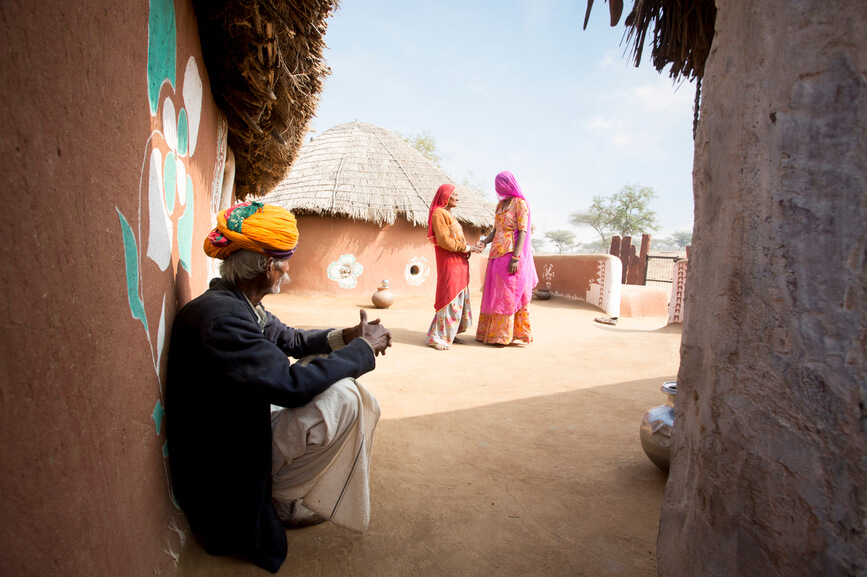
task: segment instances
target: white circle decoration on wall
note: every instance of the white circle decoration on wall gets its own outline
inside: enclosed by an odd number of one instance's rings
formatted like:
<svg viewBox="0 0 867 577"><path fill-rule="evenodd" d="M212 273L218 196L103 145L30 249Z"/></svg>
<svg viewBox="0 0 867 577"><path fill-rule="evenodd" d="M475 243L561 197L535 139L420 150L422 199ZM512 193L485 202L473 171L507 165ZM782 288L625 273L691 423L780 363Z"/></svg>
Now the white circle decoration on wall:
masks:
<svg viewBox="0 0 867 577"><path fill-rule="evenodd" d="M413 286L418 286L425 282L430 272L430 268L427 264L427 259L424 257L413 257L408 263L405 270L405 276L407 283Z"/></svg>
<svg viewBox="0 0 867 577"><path fill-rule="evenodd" d="M358 278L363 272L363 265L357 262L355 256L351 254L344 254L339 257L337 261L330 263L327 268L327 275L329 279L336 281L341 288L348 289L354 288L357 284Z"/></svg>

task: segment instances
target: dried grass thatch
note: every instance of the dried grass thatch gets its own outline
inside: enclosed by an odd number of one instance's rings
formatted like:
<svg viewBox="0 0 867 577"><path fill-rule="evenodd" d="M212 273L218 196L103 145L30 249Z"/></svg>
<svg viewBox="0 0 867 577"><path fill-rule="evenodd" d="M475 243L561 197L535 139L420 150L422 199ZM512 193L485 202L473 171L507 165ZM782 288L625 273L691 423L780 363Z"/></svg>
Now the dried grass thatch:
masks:
<svg viewBox="0 0 867 577"><path fill-rule="evenodd" d="M322 57L326 19L337 5L336 0L294 0L288 3L277 0L194 0L204 58L216 102L227 115L229 127L228 142L236 158L236 195L238 199L265 194L284 178L302 144L310 119L315 115L324 77L331 73Z"/></svg>
<svg viewBox="0 0 867 577"><path fill-rule="evenodd" d="M433 163L394 133L371 124L355 121L331 128L304 145L290 173L264 200L301 214L333 215L382 224L393 224L399 216L416 225L427 226L429 206L439 186L446 183L455 184L460 194L460 202L452 212L461 223L482 228L492 228L494 204L483 199L478 193L458 184Z"/></svg>
<svg viewBox="0 0 867 577"><path fill-rule="evenodd" d="M716 11L714 0L635 0L632 10L625 20L627 43L631 43L635 66L640 64L647 33L653 26L653 34L651 54L653 64L658 71L662 71L666 66L671 65L670 76L675 79L703 78L704 68L713 40ZM623 8L623 0L609 0L611 26L618 24ZM585 29L594 0L588 0L584 24Z"/></svg>

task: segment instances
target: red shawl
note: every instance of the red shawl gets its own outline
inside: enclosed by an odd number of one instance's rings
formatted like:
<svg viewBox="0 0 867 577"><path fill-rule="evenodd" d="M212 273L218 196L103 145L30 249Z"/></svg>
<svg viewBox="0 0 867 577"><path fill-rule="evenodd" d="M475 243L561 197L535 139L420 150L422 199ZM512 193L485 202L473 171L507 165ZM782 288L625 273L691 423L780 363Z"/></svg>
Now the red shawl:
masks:
<svg viewBox="0 0 867 577"><path fill-rule="evenodd" d="M435 211L446 206L455 187L450 184L443 184L439 188L432 202L429 213L428 239L435 245L437 268L437 286L435 304L435 310L439 311L446 306L460 294L469 284L469 276L468 255L464 253L453 252L440 247L437 243L433 227L433 216Z"/></svg>

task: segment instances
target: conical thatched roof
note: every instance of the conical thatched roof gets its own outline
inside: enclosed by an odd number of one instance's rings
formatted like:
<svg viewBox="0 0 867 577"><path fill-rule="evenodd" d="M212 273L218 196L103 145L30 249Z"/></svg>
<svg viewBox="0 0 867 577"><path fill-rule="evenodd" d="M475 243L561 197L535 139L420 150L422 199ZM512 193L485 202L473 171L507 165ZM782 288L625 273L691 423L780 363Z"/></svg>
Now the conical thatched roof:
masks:
<svg viewBox="0 0 867 577"><path fill-rule="evenodd" d="M342 216L382 224L393 224L398 217L403 217L415 225L427 226L429 206L440 184L450 183L456 186L460 194L460 202L452 212L461 223L484 228L493 227L494 204L485 200L477 193L459 184L445 174L442 170L394 133L370 124L356 121L333 127L303 145L289 174L263 201L278 205L301 214L308 213Z"/></svg>

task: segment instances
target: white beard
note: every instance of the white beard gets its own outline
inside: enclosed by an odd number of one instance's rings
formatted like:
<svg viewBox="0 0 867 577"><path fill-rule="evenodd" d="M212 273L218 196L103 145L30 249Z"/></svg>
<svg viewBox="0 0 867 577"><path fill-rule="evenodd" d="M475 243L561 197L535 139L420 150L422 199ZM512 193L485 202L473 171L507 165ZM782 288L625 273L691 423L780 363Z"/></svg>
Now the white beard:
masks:
<svg viewBox="0 0 867 577"><path fill-rule="evenodd" d="M288 273L284 273L280 278L278 282L271 288L270 294L279 294L281 290L281 286L284 284L288 284L291 280Z"/></svg>

